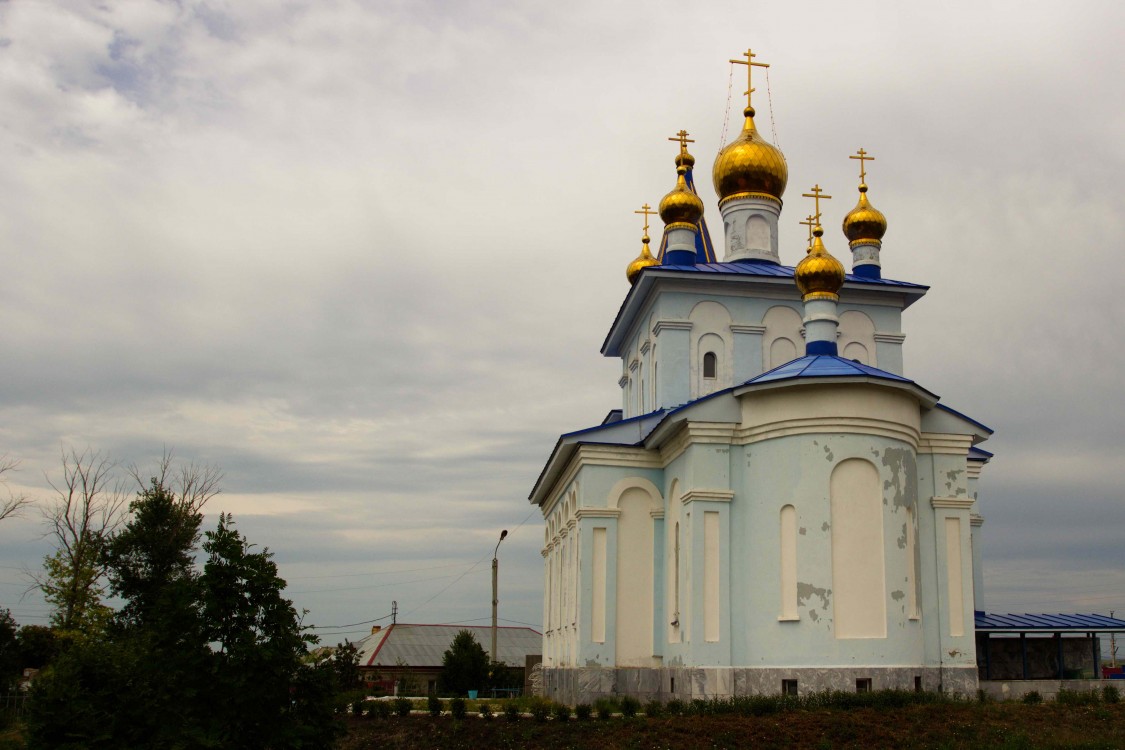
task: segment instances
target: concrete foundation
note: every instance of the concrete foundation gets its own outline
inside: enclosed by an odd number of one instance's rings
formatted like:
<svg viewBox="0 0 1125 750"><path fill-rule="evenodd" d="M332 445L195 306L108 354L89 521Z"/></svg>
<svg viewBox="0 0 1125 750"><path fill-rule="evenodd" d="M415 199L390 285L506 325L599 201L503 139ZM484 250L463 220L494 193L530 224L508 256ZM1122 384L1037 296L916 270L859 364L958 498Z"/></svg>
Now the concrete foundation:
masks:
<svg viewBox="0 0 1125 750"><path fill-rule="evenodd" d="M544 668L542 680L543 695L552 700L573 705L593 702L601 698L630 696L642 701L658 701L727 698L734 696L781 694L784 681L796 680L798 694L828 691L857 691L857 680L870 680L870 690L886 689L940 691L952 694L971 695L978 689L977 669L971 666L950 668L912 667L749 668L729 667L671 668Z"/></svg>
<svg viewBox="0 0 1125 750"><path fill-rule="evenodd" d="M1056 697L1060 689L1064 689L1075 692L1101 691L1104 686L1112 686L1121 691L1125 691L1125 681L1119 680L1059 680L1006 680L980 681L980 688L995 700L1018 700L1030 692L1038 692L1044 700L1050 700Z"/></svg>

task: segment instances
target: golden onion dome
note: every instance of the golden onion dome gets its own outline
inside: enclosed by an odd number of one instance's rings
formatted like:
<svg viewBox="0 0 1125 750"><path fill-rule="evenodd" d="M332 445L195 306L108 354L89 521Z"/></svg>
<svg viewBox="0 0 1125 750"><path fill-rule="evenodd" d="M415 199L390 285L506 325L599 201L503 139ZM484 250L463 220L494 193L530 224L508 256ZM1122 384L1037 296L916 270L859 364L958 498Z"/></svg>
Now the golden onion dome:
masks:
<svg viewBox="0 0 1125 750"><path fill-rule="evenodd" d="M843 221L843 231L852 246L862 243L879 244L887 229L887 221L883 213L873 207L867 197L867 185L862 183L858 186L860 195L857 205L845 217Z"/></svg>
<svg viewBox="0 0 1125 750"><path fill-rule="evenodd" d="M755 111L751 106L744 109L745 121L743 129L738 137L720 151L716 158L713 169L713 183L721 203L733 198L765 195L780 200L785 190L788 177L787 162L779 149L762 138L755 127L754 118Z"/></svg>
<svg viewBox="0 0 1125 750"><path fill-rule="evenodd" d="M692 169L695 163L695 158L684 148L675 158L675 164L677 167L682 166Z"/></svg>
<svg viewBox="0 0 1125 750"><path fill-rule="evenodd" d="M677 182L672 191L665 195L659 206L660 217L668 228L686 228L695 231L697 223L704 213L704 205L701 199L687 186L685 175L688 167L682 164L677 167Z"/></svg>
<svg viewBox="0 0 1125 750"><path fill-rule="evenodd" d="M642 250L640 255L627 266L626 275L630 284L634 284L644 268L655 265L659 265L659 261L652 255L649 249L650 238L646 231L642 239Z"/></svg>
<svg viewBox="0 0 1125 750"><path fill-rule="evenodd" d="M845 280L845 270L841 262L827 252L822 240L823 230L818 224L813 231L814 237L812 248L796 267L794 275L795 281L805 301L820 298L838 300L838 292Z"/></svg>

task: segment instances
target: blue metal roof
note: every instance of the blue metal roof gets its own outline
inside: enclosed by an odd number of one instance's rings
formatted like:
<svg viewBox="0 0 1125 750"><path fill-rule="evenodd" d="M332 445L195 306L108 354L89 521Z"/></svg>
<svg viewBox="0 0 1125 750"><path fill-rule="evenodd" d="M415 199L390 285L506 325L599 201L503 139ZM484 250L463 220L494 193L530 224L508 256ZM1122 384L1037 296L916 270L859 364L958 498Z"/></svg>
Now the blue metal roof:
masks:
<svg viewBox="0 0 1125 750"><path fill-rule="evenodd" d="M662 271L675 272L692 272L706 274L793 278L794 274L794 267L755 260L751 261L719 262L691 265L665 265L646 267L644 273L658 273ZM885 286L927 290L929 286L883 278L878 279L847 274L845 278L848 282L878 286Z"/></svg>
<svg viewBox="0 0 1125 750"><path fill-rule="evenodd" d="M980 611L975 611L975 626L977 631L1012 632L1032 631L1045 632L1054 632L1068 630L1090 632L1105 632L1112 631L1125 632L1125 620L1094 614L991 614Z"/></svg>
<svg viewBox="0 0 1125 750"><path fill-rule="evenodd" d="M743 385L750 385L801 378L870 377L914 385L914 381L899 375L837 356L829 355L806 355L782 365L746 381Z"/></svg>
<svg viewBox="0 0 1125 750"><path fill-rule="evenodd" d="M969 460L982 460L986 461L994 456L994 454L988 451L979 448L975 446L969 448Z"/></svg>

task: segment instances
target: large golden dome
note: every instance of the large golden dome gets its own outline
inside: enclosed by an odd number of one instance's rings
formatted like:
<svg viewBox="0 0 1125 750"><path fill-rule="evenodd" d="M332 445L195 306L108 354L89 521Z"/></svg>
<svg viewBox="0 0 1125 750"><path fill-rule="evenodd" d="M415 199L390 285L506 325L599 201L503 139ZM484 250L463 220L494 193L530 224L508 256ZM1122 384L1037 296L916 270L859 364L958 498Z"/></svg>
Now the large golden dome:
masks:
<svg viewBox="0 0 1125 750"><path fill-rule="evenodd" d="M642 250L640 255L627 266L626 275L630 284L634 284L644 268L655 265L659 265L659 261L652 255L649 249L650 238L646 231L642 239Z"/></svg>
<svg viewBox="0 0 1125 750"><path fill-rule="evenodd" d="M838 292L845 280L845 270L841 262L827 252L822 240L823 230L818 224L814 230L814 238L812 248L796 267L794 275L795 281L805 301L812 299L838 299Z"/></svg>
<svg viewBox="0 0 1125 750"><path fill-rule="evenodd" d="M868 244L880 244L881 240L887 229L887 222L884 214L873 207L867 197L867 184L860 183L859 188L860 196L857 205L845 217L843 221L843 231L852 246L863 243Z"/></svg>
<svg viewBox="0 0 1125 750"><path fill-rule="evenodd" d="M677 184L662 200L659 206L660 217L668 228L686 228L696 232L696 224L704 213L704 205L701 199L688 186L685 178L687 167L681 163L677 168Z"/></svg>
<svg viewBox="0 0 1125 750"><path fill-rule="evenodd" d="M780 200L785 190L788 177L787 164L783 154L778 148L764 140L757 130L753 119L755 112L751 106L744 109L745 123L739 137L721 150L716 158L713 169L713 182L721 204L728 199L763 195Z"/></svg>

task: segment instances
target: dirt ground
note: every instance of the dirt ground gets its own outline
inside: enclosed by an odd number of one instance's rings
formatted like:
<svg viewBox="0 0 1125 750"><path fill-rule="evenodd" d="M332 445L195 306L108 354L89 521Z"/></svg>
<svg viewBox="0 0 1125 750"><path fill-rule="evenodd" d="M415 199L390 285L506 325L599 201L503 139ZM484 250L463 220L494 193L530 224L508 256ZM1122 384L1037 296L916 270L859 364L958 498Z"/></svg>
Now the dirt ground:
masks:
<svg viewBox="0 0 1125 750"><path fill-rule="evenodd" d="M499 748L556 749L573 748L669 750L714 750L731 748L970 748L1015 750L1025 748L1125 748L1125 703L1114 705L1080 706L1001 704L966 704L919 706L891 709L801 710L760 717L720 716L592 720L538 723L528 716L513 724L500 717L485 720L473 715L458 723L447 715L437 718L419 715L390 719L350 718L348 735L338 746L343 750L411 750L417 748Z"/></svg>

